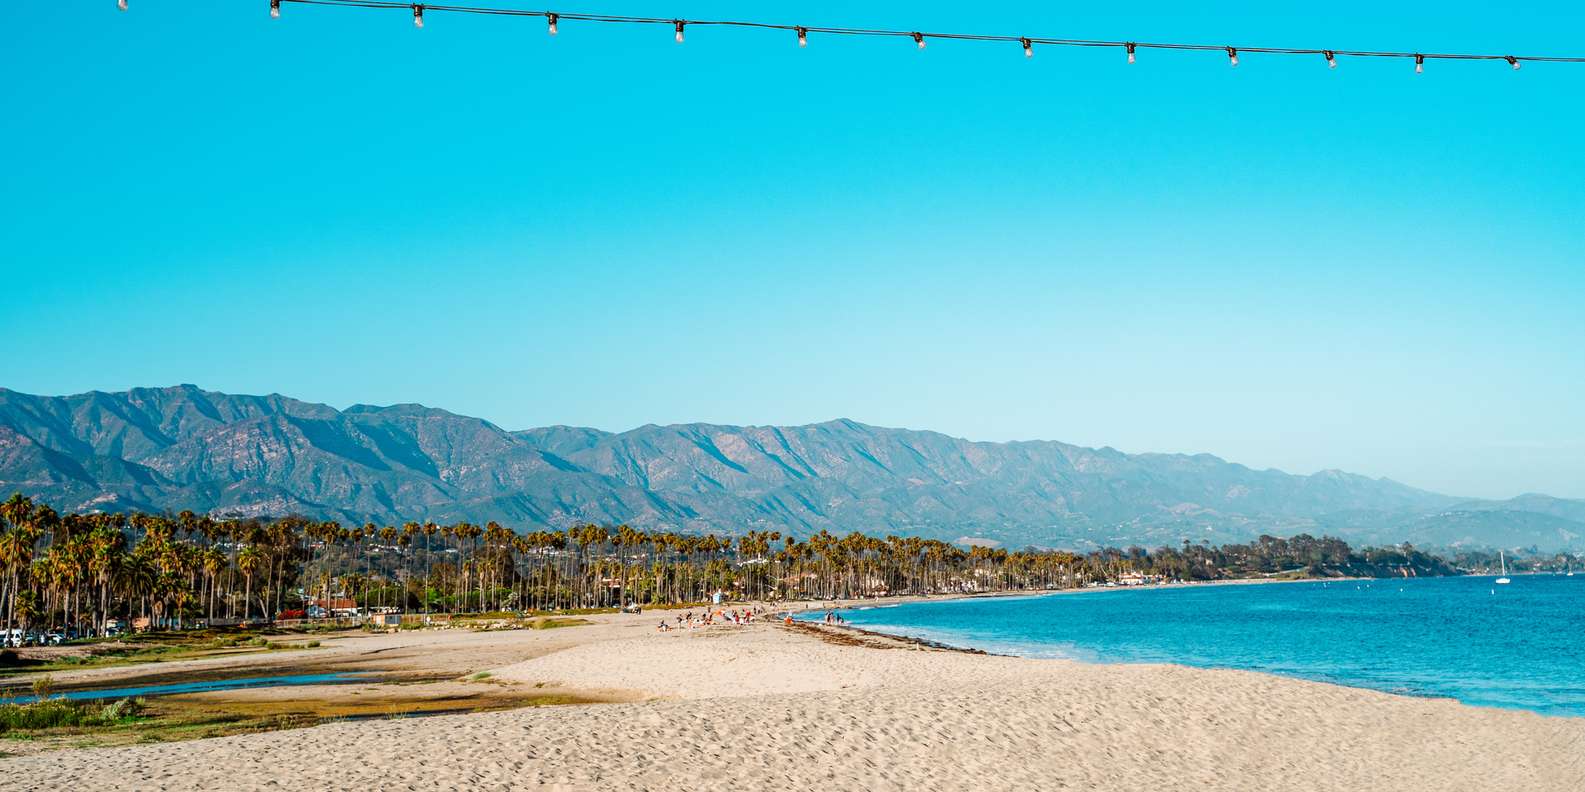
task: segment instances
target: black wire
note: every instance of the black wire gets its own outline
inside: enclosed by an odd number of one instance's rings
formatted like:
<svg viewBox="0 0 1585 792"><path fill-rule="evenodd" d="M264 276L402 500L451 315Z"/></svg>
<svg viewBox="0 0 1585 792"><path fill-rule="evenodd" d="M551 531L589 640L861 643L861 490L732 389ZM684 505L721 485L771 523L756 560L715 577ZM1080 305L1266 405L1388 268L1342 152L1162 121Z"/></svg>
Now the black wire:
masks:
<svg viewBox="0 0 1585 792"><path fill-rule="evenodd" d="M1228 52L1228 45L1074 39L1044 37L921 32L901 30L814 26L729 20L693 20L670 17L644 17L438 4L398 2L387 0L282 0L289 3L375 9L412 9L421 4L425 12L445 12L481 15L549 18L554 15L558 21L580 21L623 24L675 24L751 28L856 36L923 38L927 39L1023 43L1051 46L1156 49L1168 50ZM1453 60L1500 60L1510 62L1585 63L1585 57L1500 55L1484 54L1410 52L1246 46L1232 47L1240 53L1300 55L1325 55L1337 57L1411 58Z"/></svg>

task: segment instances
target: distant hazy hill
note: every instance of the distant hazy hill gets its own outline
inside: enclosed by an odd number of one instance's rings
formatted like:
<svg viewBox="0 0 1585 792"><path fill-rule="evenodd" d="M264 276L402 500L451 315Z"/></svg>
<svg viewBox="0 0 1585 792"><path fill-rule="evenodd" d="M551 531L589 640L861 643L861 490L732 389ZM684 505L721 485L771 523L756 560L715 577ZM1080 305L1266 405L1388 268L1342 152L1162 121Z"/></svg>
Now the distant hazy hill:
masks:
<svg viewBox="0 0 1585 792"><path fill-rule="evenodd" d="M1242 539L1261 533L1330 532L1347 538L1427 544L1578 545L1585 532L1585 503L1532 495L1498 503L1454 498L1334 470L1307 476L1255 470L1208 455L1127 454L1054 442L975 443L932 432L881 428L844 420L797 427L647 426L619 434L560 425L511 433L482 420L416 405L356 406L343 411L279 396L237 396L181 387L43 398L0 389L0 489L35 494L62 509L181 510L248 515L302 514L360 522L495 520L517 528L562 527L576 521L627 522L638 527L727 532L770 528L802 534L820 529L985 538L1015 545L1067 546Z"/></svg>

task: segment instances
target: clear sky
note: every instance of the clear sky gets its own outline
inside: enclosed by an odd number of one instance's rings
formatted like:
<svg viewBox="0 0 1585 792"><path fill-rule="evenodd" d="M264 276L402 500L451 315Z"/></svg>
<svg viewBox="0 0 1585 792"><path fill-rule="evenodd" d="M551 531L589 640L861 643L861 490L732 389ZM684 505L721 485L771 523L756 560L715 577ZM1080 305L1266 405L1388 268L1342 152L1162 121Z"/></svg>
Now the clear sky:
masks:
<svg viewBox="0 0 1585 792"><path fill-rule="evenodd" d="M7 7L0 91L0 386L47 395L189 382L228 392L285 394L331 404L421 402L518 428L561 422L621 430L649 422L802 423L841 417L991 440L1047 438L1132 451L1210 452L1246 464L1304 473L1335 467L1456 494L1504 497L1531 490L1585 498L1585 66L1433 62L1417 77L1410 63L1246 55L1236 70L1220 55L1145 51L1131 68L1117 51L1039 49L1031 60L1009 45L816 37L801 51L788 33L691 29L680 47L669 30L566 22L553 40L539 21L432 14L421 32L403 14L290 5L272 22L265 0L135 0L124 15L108 0L72 0ZM1488 3L1167 3L731 2L591 0L561 10L994 33L1240 44L1582 55L1585 6L1560 0L1513 11Z"/></svg>

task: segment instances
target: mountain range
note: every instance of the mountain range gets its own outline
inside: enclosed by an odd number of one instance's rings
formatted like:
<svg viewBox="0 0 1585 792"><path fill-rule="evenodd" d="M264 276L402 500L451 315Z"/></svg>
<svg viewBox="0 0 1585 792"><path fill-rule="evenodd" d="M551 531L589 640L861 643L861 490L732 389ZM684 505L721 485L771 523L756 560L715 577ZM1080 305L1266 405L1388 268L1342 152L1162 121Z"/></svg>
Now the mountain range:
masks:
<svg viewBox="0 0 1585 792"><path fill-rule="evenodd" d="M1048 441L980 443L933 432L875 427L846 419L801 426L648 425L619 433L563 425L509 432L484 420L417 405L331 407L280 396L229 395L186 386L41 397L0 388L0 490L22 492L64 510L194 511L222 516L300 515L358 523L496 521L522 531L586 521L630 524L638 528L727 533L767 529L802 535L818 531L910 534L959 541L1075 548L1246 540L1260 534L1327 533L1355 542L1408 542L1431 547L1585 548L1585 502L1532 494L1502 501L1458 498L1331 469L1307 476L1253 469L1206 454L1133 454Z"/></svg>

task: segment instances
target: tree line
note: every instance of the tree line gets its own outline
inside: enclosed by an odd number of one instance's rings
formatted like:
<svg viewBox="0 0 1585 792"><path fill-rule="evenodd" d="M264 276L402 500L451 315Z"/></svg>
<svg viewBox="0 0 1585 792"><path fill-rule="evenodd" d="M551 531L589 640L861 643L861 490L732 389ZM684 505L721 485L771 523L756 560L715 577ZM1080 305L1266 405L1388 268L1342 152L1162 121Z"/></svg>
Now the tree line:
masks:
<svg viewBox="0 0 1585 792"><path fill-rule="evenodd" d="M0 504L0 615L8 629L64 628L83 634L104 634L112 620L163 628L265 621L298 615L313 600L351 600L354 607L416 612L545 611L706 602L718 591L731 599L786 600L1057 589L1107 583L1197 581L1290 574L1297 576L1417 576L1457 574L1453 563L1407 546L1355 550L1340 539L1303 535L1212 547L1185 543L1179 548L1109 548L1082 554L1060 550L969 547L919 537L813 534L801 539L766 530L727 536L638 531L628 526L576 525L565 530L518 533L495 523L351 525L293 517L277 519L220 519L194 514L61 513L17 494Z"/></svg>

